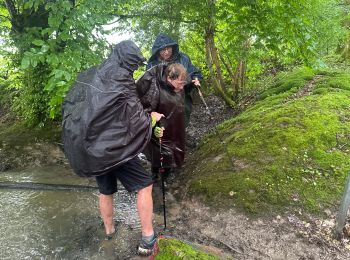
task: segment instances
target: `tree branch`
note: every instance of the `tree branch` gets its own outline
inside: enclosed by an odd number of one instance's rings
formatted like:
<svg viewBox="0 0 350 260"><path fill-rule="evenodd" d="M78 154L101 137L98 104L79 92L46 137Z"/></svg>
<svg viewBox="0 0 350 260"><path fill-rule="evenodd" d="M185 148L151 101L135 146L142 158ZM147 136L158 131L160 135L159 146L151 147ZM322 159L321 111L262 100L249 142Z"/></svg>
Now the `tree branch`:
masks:
<svg viewBox="0 0 350 260"><path fill-rule="evenodd" d="M13 21L17 15L17 13L18 13L14 4L13 1L9 0L5 0L5 4L8 11L10 15L10 20Z"/></svg>

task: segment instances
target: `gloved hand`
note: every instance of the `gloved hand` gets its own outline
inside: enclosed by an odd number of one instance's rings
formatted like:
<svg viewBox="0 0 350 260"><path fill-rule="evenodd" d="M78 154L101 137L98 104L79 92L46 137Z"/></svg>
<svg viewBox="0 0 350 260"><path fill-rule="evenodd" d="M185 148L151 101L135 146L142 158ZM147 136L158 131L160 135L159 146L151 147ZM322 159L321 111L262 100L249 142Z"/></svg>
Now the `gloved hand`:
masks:
<svg viewBox="0 0 350 260"><path fill-rule="evenodd" d="M157 112L151 112L151 120L152 118L151 122L152 128L156 125L156 122L160 121L161 118L165 116L164 115Z"/></svg>
<svg viewBox="0 0 350 260"><path fill-rule="evenodd" d="M152 130L154 128L157 122L156 117L155 116L151 116L151 124Z"/></svg>
<svg viewBox="0 0 350 260"><path fill-rule="evenodd" d="M156 126L153 131L154 131L154 133L155 137L160 138L164 135L163 134L164 128L162 127Z"/></svg>

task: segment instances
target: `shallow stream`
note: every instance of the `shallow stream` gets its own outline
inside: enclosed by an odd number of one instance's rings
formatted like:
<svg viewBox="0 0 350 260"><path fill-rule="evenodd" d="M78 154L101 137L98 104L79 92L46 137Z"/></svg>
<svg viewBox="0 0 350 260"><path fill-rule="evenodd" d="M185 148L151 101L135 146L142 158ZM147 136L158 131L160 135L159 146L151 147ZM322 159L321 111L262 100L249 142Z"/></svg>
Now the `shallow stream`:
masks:
<svg viewBox="0 0 350 260"><path fill-rule="evenodd" d="M111 242L103 241L103 225L99 215L98 202L98 192L94 179L81 178L74 175L70 170L61 167L54 166L35 168L18 172L10 172L0 173L0 259L127 259L135 255L136 245L139 237L140 229L135 206L135 195L121 189L116 196L116 207L117 239Z"/></svg>

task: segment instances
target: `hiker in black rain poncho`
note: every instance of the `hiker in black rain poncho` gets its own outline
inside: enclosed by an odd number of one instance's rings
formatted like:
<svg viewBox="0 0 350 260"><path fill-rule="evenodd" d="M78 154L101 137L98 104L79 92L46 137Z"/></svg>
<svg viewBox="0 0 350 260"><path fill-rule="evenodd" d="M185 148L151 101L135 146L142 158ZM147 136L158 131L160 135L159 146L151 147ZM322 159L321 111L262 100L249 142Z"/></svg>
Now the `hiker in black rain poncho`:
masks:
<svg viewBox="0 0 350 260"><path fill-rule="evenodd" d="M117 178L124 185L127 190L137 192L137 207L141 224L142 238L138 250L140 254L148 255L152 253L153 246L156 240L152 224L153 205L152 196L152 175L144 170L137 156L146 146L150 140L152 132L152 128L162 116L158 113L144 110L136 92L136 87L133 77L133 73L145 60L137 46L131 41L123 41L115 46L112 53L100 66L81 73L66 97L63 104L63 140L65 153L74 171L80 176L95 176L100 192L99 202L101 215L104 223L107 241L112 239L115 232L115 228L113 220L113 195L117 190Z"/></svg>
<svg viewBox="0 0 350 260"><path fill-rule="evenodd" d="M146 68L149 69L154 66L160 64L164 64L179 63L183 65L187 71L189 79L187 83L184 88L185 92L185 126L187 126L189 122L191 111L192 113L192 98L191 96L194 89L194 86L199 87L200 85L200 80L202 80L202 75L199 69L194 66L191 61L188 55L184 53L179 51L179 47L176 41L175 41L167 35L161 32L156 38L152 48L152 55L149 60Z"/></svg>
<svg viewBox="0 0 350 260"><path fill-rule="evenodd" d="M159 169L162 168L162 177L167 178L171 172L175 169L182 166L185 154L185 149L184 102L184 93L183 89L186 83L187 73L183 65L174 63L167 66L161 64L153 67L144 73L136 82L138 94L144 107L147 111L157 111L165 116L160 121L165 129L161 145L158 138L152 137L151 141L145 151L146 155L152 164L152 170L154 177L158 177ZM160 155L160 148L162 152Z"/></svg>

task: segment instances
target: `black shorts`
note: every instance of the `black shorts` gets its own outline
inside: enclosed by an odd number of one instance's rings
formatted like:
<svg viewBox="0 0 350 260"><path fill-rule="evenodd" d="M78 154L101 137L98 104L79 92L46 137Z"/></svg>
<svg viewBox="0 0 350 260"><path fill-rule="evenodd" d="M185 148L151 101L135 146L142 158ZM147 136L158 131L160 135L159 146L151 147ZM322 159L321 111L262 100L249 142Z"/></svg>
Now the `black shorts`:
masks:
<svg viewBox="0 0 350 260"><path fill-rule="evenodd" d="M137 156L112 171L104 175L98 176L96 178L100 193L105 195L109 195L114 194L117 190L117 179L122 183L126 190L130 192L139 190L143 188L147 187L153 183L151 174L146 171L143 167L140 161Z"/></svg>

